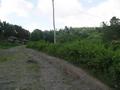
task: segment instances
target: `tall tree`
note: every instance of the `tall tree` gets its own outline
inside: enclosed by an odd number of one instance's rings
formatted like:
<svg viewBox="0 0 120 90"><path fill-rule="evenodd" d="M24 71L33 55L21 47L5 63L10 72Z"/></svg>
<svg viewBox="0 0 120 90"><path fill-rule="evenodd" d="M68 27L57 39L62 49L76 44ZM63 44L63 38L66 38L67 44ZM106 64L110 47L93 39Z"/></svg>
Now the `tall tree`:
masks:
<svg viewBox="0 0 120 90"><path fill-rule="evenodd" d="M115 17L112 17L111 21L110 19L110 23L111 27L113 25L120 25L120 19L114 16Z"/></svg>
<svg viewBox="0 0 120 90"><path fill-rule="evenodd" d="M19 40L25 39L29 39L30 35L29 31L26 30L20 26L16 25L13 25L8 23L4 21L2 23L0 20L0 39L6 39L11 36L17 37Z"/></svg>
<svg viewBox="0 0 120 90"><path fill-rule="evenodd" d="M35 29L31 34L31 40L36 41L44 39L43 38L43 32L41 30L37 29Z"/></svg>
<svg viewBox="0 0 120 90"><path fill-rule="evenodd" d="M119 41L120 39L120 19L115 17L111 17L113 18L110 20L110 26L107 26L103 27L104 31L104 37L103 37L105 41L111 42L112 41Z"/></svg>

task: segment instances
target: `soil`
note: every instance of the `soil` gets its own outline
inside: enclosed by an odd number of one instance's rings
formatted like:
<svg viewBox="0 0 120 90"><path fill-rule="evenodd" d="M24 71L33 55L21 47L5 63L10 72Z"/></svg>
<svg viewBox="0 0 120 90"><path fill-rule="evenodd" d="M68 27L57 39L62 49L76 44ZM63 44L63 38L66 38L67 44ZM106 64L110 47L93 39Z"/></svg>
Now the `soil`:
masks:
<svg viewBox="0 0 120 90"><path fill-rule="evenodd" d="M111 90L108 86L102 83L98 80L88 74L83 70L72 65L61 59L47 55L43 53L30 49L25 48L25 46L19 46L17 47L9 49L1 50L0 51L0 90Z"/></svg>

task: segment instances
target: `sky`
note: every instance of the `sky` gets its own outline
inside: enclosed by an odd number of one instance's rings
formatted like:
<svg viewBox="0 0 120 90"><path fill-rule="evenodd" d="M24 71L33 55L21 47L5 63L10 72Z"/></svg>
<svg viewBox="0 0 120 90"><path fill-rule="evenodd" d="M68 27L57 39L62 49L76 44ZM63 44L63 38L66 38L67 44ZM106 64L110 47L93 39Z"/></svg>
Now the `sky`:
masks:
<svg viewBox="0 0 120 90"><path fill-rule="evenodd" d="M109 22L110 19L114 16L120 18L120 0L54 0L55 2L55 11L56 27L57 29L62 28L64 28L64 26L73 27L91 27L100 26L102 21ZM2 21L6 21L12 24L16 24L21 26L26 29L30 31L33 31L34 29L47 30L53 29L52 20L52 0L0 0L0 20Z"/></svg>

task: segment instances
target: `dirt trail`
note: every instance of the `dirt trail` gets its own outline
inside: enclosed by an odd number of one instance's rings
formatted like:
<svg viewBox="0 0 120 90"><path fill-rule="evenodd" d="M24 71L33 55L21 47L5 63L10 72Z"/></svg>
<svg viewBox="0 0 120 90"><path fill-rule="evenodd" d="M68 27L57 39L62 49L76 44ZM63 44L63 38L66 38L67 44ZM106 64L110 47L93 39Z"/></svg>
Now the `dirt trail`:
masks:
<svg viewBox="0 0 120 90"><path fill-rule="evenodd" d="M21 47L17 47L5 50L0 50L0 90L110 90L108 87L92 77L85 73L83 70L76 67L64 61L57 58L53 57L47 55L34 50L25 48L24 46L19 46ZM5 61L1 60L4 59Z"/></svg>

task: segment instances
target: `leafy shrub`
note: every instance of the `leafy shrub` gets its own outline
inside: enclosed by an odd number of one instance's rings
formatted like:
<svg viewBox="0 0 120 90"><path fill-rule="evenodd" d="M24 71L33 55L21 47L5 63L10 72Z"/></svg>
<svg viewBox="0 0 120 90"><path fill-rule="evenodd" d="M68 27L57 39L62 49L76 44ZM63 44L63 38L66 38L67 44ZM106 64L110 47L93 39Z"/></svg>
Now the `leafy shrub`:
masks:
<svg viewBox="0 0 120 90"><path fill-rule="evenodd" d="M33 48L47 53L51 55L53 55L64 59L71 63L72 63L78 66L83 66L92 72L96 75L97 74L99 78L100 77L102 76L103 80L105 79L108 84L115 88L116 88L120 89L120 49L119 49L115 51L112 49L115 47L111 46L106 47L106 44L101 43L103 42L98 42L92 41L94 42L87 40L81 40L77 41L69 42L61 44L57 44L49 43L44 41L34 42L29 43L28 46L29 48Z"/></svg>

